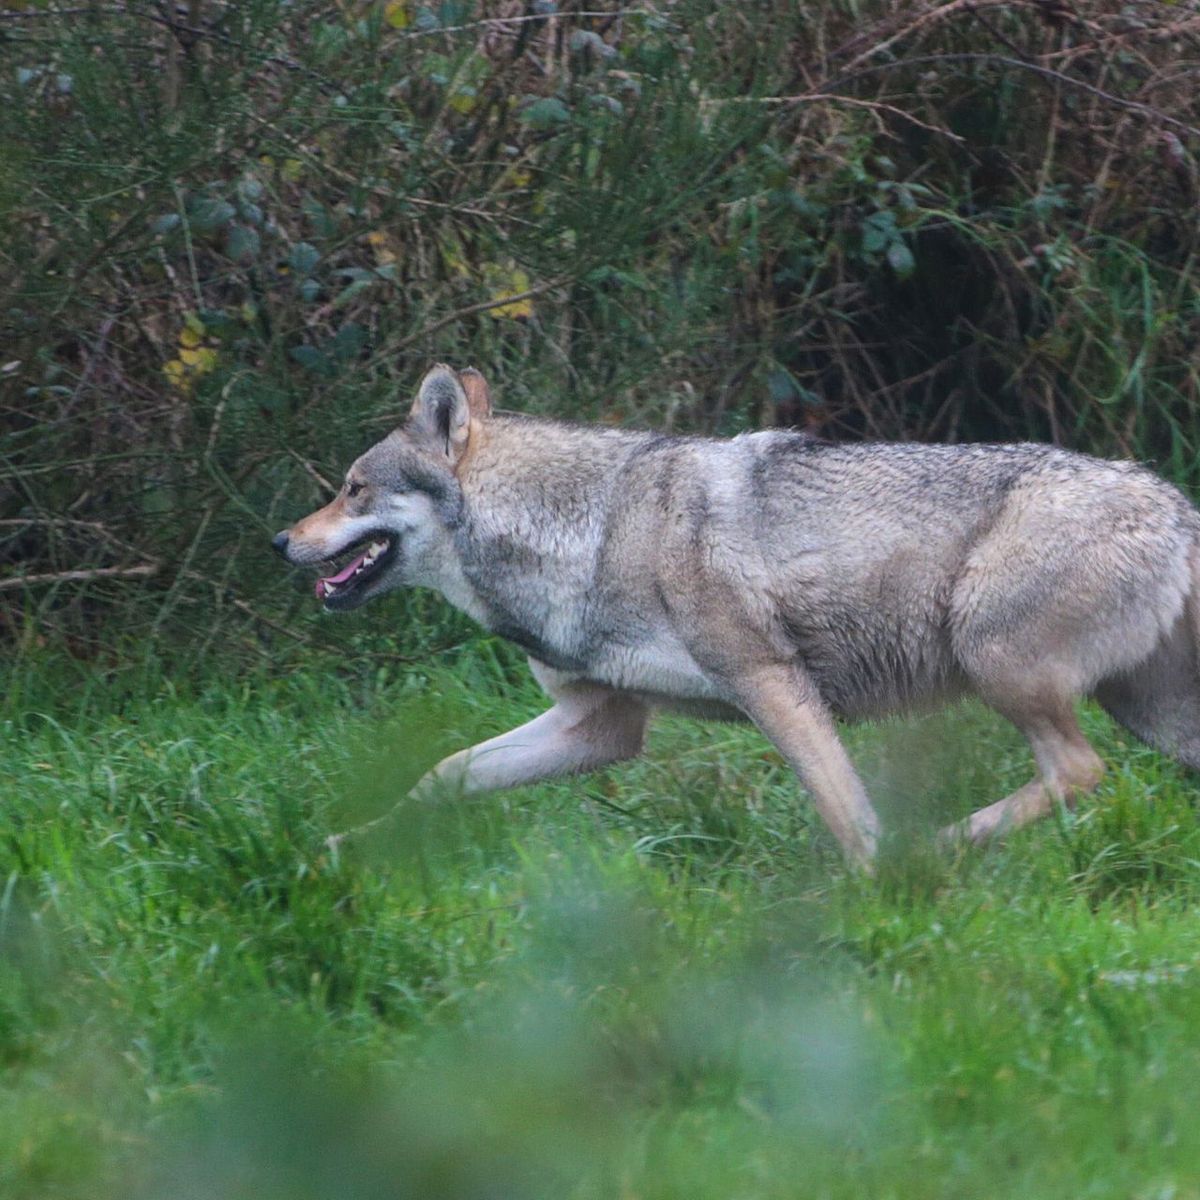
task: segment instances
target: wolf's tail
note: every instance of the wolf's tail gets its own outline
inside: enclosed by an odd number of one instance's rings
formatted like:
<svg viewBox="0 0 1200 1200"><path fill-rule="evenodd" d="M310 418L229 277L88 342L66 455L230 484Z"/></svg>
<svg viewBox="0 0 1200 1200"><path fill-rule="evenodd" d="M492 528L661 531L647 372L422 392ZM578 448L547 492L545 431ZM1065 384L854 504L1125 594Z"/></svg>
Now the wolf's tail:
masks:
<svg viewBox="0 0 1200 1200"><path fill-rule="evenodd" d="M1200 533L1192 545L1192 585L1184 602L1187 606L1188 631L1192 634L1192 648L1196 658L1196 664L1200 665Z"/></svg>
<svg viewBox="0 0 1200 1200"><path fill-rule="evenodd" d="M1136 667L1104 681L1095 691L1095 697L1115 720L1146 743L1169 754L1193 769L1200 770L1200 530L1196 531L1189 555L1190 584L1184 599L1183 617L1146 660Z"/></svg>

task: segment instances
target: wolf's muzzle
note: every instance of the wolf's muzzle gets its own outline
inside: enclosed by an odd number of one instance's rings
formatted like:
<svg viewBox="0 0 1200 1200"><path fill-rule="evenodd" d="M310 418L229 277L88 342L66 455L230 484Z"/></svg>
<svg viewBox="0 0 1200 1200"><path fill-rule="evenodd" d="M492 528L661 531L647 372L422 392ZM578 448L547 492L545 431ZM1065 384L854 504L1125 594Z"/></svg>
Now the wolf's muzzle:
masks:
<svg viewBox="0 0 1200 1200"><path fill-rule="evenodd" d="M285 530L276 534L272 540L271 544L275 551L286 558L289 539L289 532Z"/></svg>

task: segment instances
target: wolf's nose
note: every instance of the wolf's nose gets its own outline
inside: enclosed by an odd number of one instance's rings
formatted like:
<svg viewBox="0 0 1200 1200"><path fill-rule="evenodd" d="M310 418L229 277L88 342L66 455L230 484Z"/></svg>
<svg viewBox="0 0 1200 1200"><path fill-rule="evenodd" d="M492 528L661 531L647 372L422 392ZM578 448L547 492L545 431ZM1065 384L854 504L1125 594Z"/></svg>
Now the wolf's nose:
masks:
<svg viewBox="0 0 1200 1200"><path fill-rule="evenodd" d="M285 530L276 534L271 543L272 547L281 555L286 555L289 538L289 533Z"/></svg>

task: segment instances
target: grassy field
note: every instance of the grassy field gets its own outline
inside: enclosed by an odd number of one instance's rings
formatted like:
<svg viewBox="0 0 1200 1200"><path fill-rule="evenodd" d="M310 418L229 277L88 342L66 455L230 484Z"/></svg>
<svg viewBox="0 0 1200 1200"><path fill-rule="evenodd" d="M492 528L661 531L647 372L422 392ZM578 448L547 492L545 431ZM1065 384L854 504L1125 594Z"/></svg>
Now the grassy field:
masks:
<svg viewBox="0 0 1200 1200"><path fill-rule="evenodd" d="M428 669L382 667L369 677L320 661L288 675L177 674L152 662L107 671L47 655L21 657L2 682L0 858L0 1193L3 1197L450 1198L1118 1197L1158 1200L1200 1196L1200 848L1191 778L1087 711L1084 720L1111 767L1096 799L987 853L935 854L928 832L1022 782L1030 769L1020 739L979 709L851 732L853 750L895 834L877 880L850 876L779 758L753 731L670 720L657 725L644 760L597 775L403 816L374 845L331 861L324 835L388 804L438 753L526 718L542 703L522 664L498 643L480 639Z"/></svg>

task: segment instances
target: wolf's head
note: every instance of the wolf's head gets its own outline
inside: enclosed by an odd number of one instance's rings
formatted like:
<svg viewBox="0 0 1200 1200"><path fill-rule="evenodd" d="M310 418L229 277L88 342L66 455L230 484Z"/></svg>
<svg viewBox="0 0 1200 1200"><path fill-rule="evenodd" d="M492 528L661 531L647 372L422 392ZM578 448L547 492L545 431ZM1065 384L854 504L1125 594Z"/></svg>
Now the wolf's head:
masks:
<svg viewBox="0 0 1200 1200"><path fill-rule="evenodd" d="M327 610L350 610L383 593L408 584L430 582L449 547L462 502L458 473L492 408L484 377L472 369L457 372L441 363L430 370L422 381L408 421L353 462L336 497L327 505L276 535L272 544L291 564L308 566L345 558L339 570L316 581L316 594Z"/></svg>

